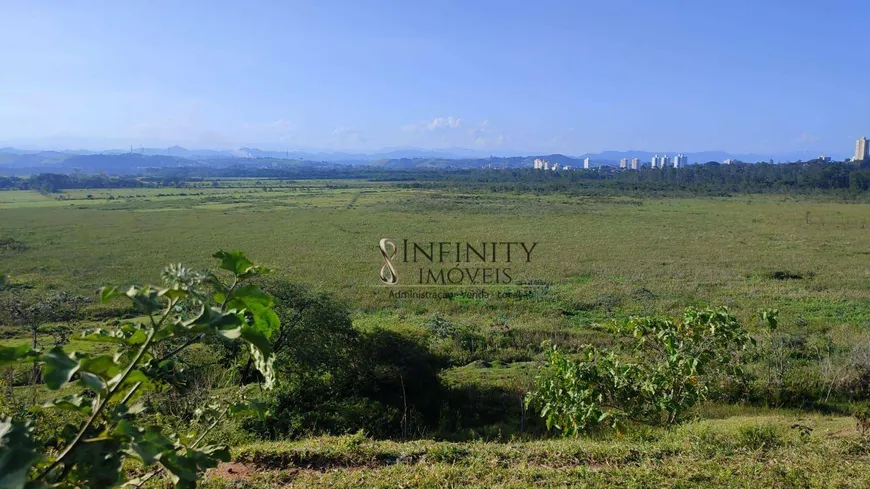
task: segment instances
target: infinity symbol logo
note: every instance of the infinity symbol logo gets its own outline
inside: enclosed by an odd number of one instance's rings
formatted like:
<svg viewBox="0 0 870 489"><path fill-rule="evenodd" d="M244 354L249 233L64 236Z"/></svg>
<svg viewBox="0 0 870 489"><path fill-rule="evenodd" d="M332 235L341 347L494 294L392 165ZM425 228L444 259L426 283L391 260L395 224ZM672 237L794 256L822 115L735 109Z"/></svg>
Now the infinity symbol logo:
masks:
<svg viewBox="0 0 870 489"><path fill-rule="evenodd" d="M386 284L392 285L398 283L397 272L391 261L397 254L397 248L394 242L388 238L380 239L379 247L385 263L381 268L379 274L380 280Z"/></svg>

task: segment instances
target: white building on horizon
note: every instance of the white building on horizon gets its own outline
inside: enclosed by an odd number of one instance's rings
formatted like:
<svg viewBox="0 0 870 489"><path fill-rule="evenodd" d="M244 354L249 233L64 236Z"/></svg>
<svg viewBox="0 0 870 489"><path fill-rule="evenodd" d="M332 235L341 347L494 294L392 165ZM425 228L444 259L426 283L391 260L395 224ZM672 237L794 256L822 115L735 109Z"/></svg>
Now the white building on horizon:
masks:
<svg viewBox="0 0 870 489"><path fill-rule="evenodd" d="M583 168L586 169L590 169L590 158L588 157L583 160Z"/></svg>
<svg viewBox="0 0 870 489"><path fill-rule="evenodd" d="M657 154L653 156L651 162L651 168L655 169L656 167L657 169L659 161L659 157Z"/></svg>
<svg viewBox="0 0 870 489"><path fill-rule="evenodd" d="M854 157L853 156L852 161L862 161L867 160L870 156L870 146L868 146L868 141L866 137L862 137L857 140L856 145Z"/></svg>
<svg viewBox="0 0 870 489"><path fill-rule="evenodd" d="M534 161L534 169L546 170L550 170L551 169L551 165L549 161L540 158L536 158Z"/></svg>
<svg viewBox="0 0 870 489"><path fill-rule="evenodd" d="M623 158L620 160L619 167L621 169L626 169L628 166L628 160L627 158Z"/></svg>
<svg viewBox="0 0 870 489"><path fill-rule="evenodd" d="M633 170L637 170L639 167L639 158L632 158L631 161L631 169Z"/></svg>
<svg viewBox="0 0 870 489"><path fill-rule="evenodd" d="M688 164L687 157L681 153L679 154L673 158L673 167L675 168L679 168L684 167Z"/></svg>

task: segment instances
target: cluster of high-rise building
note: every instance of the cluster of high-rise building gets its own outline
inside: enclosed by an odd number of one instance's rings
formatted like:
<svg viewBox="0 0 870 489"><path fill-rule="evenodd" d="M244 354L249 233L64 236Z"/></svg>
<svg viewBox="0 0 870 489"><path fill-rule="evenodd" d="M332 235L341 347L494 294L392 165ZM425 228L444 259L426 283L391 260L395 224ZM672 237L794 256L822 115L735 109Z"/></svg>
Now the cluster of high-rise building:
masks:
<svg viewBox="0 0 870 489"><path fill-rule="evenodd" d="M661 156L655 155L652 159L650 168L664 168L671 165L675 168L680 168L688 165L688 158L681 153L671 159L666 155ZM534 161L534 169L547 170L569 170L570 166L557 163L553 163L548 160L537 158ZM619 168L636 170L640 169L642 165L639 158L622 158L619 163ZM583 169L591 169L591 159L587 156L583 161Z"/></svg>
<svg viewBox="0 0 870 489"><path fill-rule="evenodd" d="M676 168L682 168L688 165L688 157L681 153L677 155L669 158L667 154L660 156L657 154L653 156L649 167L655 169L663 169L669 166ZM850 160L854 162L859 162L870 161L870 140L865 137L861 137L856 142L854 155ZM570 166L557 163L552 163L547 160L538 158L534 160L534 168L546 170L569 170ZM637 170L643 166L638 158L621 158L619 162L619 169L628 169ZM587 156L583 161L583 169L591 169L591 159ZM728 165L739 163L736 159L728 158L724 160L723 164ZM831 161L830 157L822 155L816 159L825 162ZM773 164L772 158L769 163Z"/></svg>
<svg viewBox="0 0 870 489"><path fill-rule="evenodd" d="M631 168L629 169L637 170L640 166L640 162L639 158L633 158L629 160L628 158L623 158L620 160L619 167L621 169L626 169Z"/></svg>
<svg viewBox="0 0 870 489"><path fill-rule="evenodd" d="M674 168L680 168L686 166L688 163L688 158L684 154L680 153L672 158L670 160L666 154L660 157L656 154L651 161L651 168L658 168L662 169L670 165L671 163Z"/></svg>
<svg viewBox="0 0 870 489"><path fill-rule="evenodd" d="M557 162L552 164L549 160L545 160L537 157L534 161L534 169L547 170L551 170L555 171L560 170L570 170L570 165L562 165Z"/></svg>

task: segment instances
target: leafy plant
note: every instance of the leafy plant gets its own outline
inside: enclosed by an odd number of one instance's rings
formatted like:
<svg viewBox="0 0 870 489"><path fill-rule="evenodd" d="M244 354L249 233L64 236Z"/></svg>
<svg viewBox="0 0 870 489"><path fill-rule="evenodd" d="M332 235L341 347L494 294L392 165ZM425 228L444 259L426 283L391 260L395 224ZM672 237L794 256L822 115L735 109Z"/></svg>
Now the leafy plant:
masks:
<svg viewBox="0 0 870 489"><path fill-rule="evenodd" d="M87 297L75 296L65 293L56 293L35 299L26 299L21 295L13 293L6 297L0 298L0 323L15 325L27 330L30 337L32 349L37 349L39 345L38 335L49 331L54 337L54 345L61 345L67 342L72 332L70 325L80 317L80 309L90 301ZM38 364L34 361L30 377L30 384L37 384L40 380L40 372ZM47 323L65 323L50 330L42 327Z"/></svg>
<svg viewBox="0 0 870 489"><path fill-rule="evenodd" d="M125 295L145 317L145 321L122 324L114 331L97 330L83 333L83 340L114 344L118 348L114 354L66 352L61 345L45 351L28 346L10 347L0 346L0 366L21 362L35 362L41 366L46 387L54 391L74 381L80 392L54 399L42 408L75 411L86 418L79 426L69 424L48 445L42 446L34 439L32 422L10 419L0 422L0 488L60 487L117 487L126 481L121 462L127 457L137 460L150 472L126 484L139 485L163 472L175 487L194 487L204 470L229 457L227 447L202 445L208 431L226 417L255 411L256 406L241 395L227 402L207 405L199 413L208 429L186 436L175 433L164 433L160 426L141 425L141 415L147 409L140 396L148 389L174 385L178 371L173 357L207 336L214 336L227 341L242 340L248 344L255 366L263 376L265 388L270 388L275 381L272 365L274 358L269 340L271 333L279 328L279 321L272 308L272 299L258 288L243 282L269 270L254 265L240 252L218 252L213 256L221 261L220 268L229 272L231 280L227 284L214 273L195 277L198 287L209 287L214 291L211 298L196 298L190 292L192 284L179 282L165 288L133 287L123 294L116 289L105 287L99 291L103 302ZM202 301L197 314L187 318L183 312L190 301ZM49 448L55 444L61 447L57 452Z"/></svg>
<svg viewBox="0 0 870 489"><path fill-rule="evenodd" d="M625 421L672 424L684 420L690 409L708 396L713 382L722 374L740 376L742 369L736 357L752 340L726 308L701 310L688 308L680 320L647 317L631 319L626 329L634 340L630 347L620 352L586 345L575 358L554 347L550 350L544 367L537 376L535 389L526 399L526 405L536 407L546 422L548 429L557 429L571 436L601 425L618 429Z"/></svg>
<svg viewBox="0 0 870 489"><path fill-rule="evenodd" d="M783 431L781 426L770 424L762 424L760 425L751 425L741 426L738 430L738 441L740 445L752 451L767 451L778 447L784 445Z"/></svg>
<svg viewBox="0 0 870 489"><path fill-rule="evenodd" d="M864 404L860 404L854 408L852 415L856 421L856 428L863 437L870 428L870 406Z"/></svg>

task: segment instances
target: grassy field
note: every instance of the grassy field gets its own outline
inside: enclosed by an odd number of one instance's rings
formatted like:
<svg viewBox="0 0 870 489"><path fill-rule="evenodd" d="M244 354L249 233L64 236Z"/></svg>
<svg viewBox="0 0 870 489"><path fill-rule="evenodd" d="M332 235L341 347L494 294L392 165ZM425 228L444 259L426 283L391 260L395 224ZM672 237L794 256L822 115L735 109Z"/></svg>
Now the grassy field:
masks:
<svg viewBox="0 0 870 489"><path fill-rule="evenodd" d="M870 205L817 203L780 197L657 200L572 198L528 195L464 195L393 189L385 185L356 183L352 188L328 188L328 182L308 182L304 186L266 190L252 186L231 188L86 190L65 192L60 199L31 192L0 192L0 238L13 238L25 244L26 251L0 250L0 267L17 281L45 289L64 289L86 294L107 283L122 285L157 280L160 269L171 261L207 267L213 249L239 249L285 276L321 287L353 302L361 310L405 308L490 315L503 304L487 307L497 300L457 304L395 301L376 278L382 259L376 245L381 237L427 241L515 241L538 242L532 263L516 265L515 278L550 283L546 298L536 297L536 302L583 303L593 313L675 312L690 304L726 304L746 319L762 306L779 306L786 322L799 320L810 328L866 324L870 319L870 302L867 295L870 271ZM569 321L559 317L559 307L510 301L518 320L527 309L550 321Z"/></svg>
<svg viewBox="0 0 870 489"><path fill-rule="evenodd" d="M448 344L432 343L432 349L450 356L455 366L441 373L446 385L495 387L516 393L517 406L534 375L543 339L571 345L608 340L600 325L638 314L676 314L689 305L725 305L753 330L759 308L778 308L784 328L799 335L821 335L843 352L870 336L870 205L767 196L691 199L614 198L524 194L472 194L401 189L390 184L355 181L260 181L237 179L182 188L74 190L55 195L13 191L0 192L0 243L13 238L15 246L0 246L0 267L26 295L61 290L92 296L99 286L157 282L161 268L173 261L197 267L212 266L211 254L219 249L239 249L277 275L316 286L349 304L358 329L380 327L424 335L434 315L483 333L510 331L510 340L490 351L469 355ZM519 441L508 443L377 442L357 437L328 438L235 449L238 470L254 472L243 478L256 487L290 486L307 487L565 487L867 487L868 451L854 432L852 418L778 411L757 413L739 406L722 419L707 419L676 431L579 441ZM383 286L377 277L383 262L377 242L384 237L425 242L537 241L532 262L514 264L512 285L487 290L491 296L479 298L480 287L465 285L448 289L458 293L448 299L396 299L390 291L415 289L405 285ZM2 327L4 345L27 343L26 333ZM227 472L209 483L223 487L236 483ZM518 298L498 298L496 291L527 291ZM813 426L812 436L799 436L795 423ZM806 357L805 367L818 360Z"/></svg>
<svg viewBox="0 0 870 489"><path fill-rule="evenodd" d="M293 443L279 442L242 446L234 450L234 461L211 472L206 485L217 488L244 487L256 488L295 487L353 488L423 487L428 488L626 487L645 488L715 487L720 488L858 488L870 485L868 445L856 437L850 419L812 416L759 415L694 422L671 431L650 430L638 436L599 439L455 443L423 441L402 442L373 441L359 435L316 438Z"/></svg>

